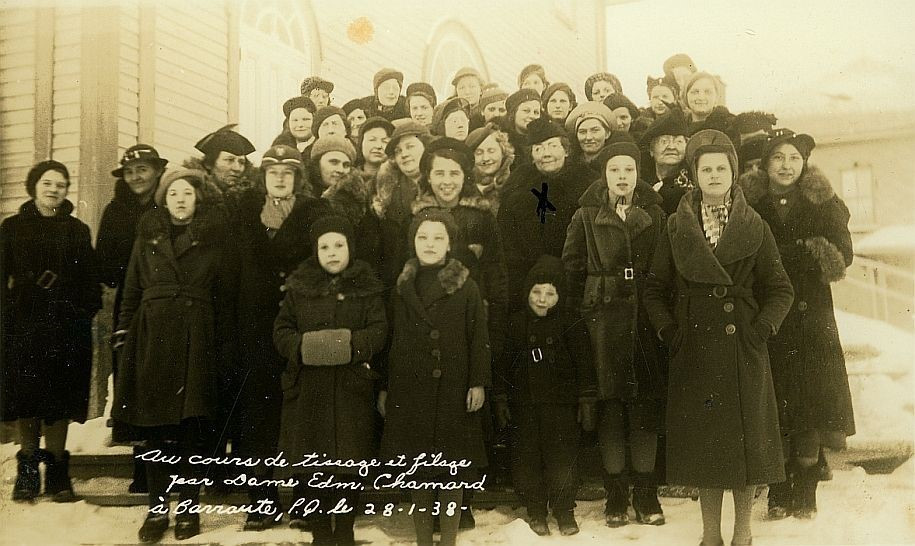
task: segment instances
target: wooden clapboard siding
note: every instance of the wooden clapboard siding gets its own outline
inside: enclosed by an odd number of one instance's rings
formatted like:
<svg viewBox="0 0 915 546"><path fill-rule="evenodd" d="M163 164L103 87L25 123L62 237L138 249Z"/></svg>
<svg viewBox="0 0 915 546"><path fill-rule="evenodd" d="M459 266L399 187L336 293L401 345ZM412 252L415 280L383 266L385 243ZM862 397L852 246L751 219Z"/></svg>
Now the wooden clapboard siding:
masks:
<svg viewBox="0 0 915 546"><path fill-rule="evenodd" d="M135 0L120 3L118 15L119 19L118 106L118 140L117 144L119 155L126 149L138 142L139 128L139 51L140 47L139 28L139 6Z"/></svg>
<svg viewBox="0 0 915 546"><path fill-rule="evenodd" d="M37 10L28 8L9 8L0 11L0 215L5 217L17 212L18 208L28 197L24 187L24 181L28 170L34 160L36 51Z"/></svg>
<svg viewBox="0 0 915 546"><path fill-rule="evenodd" d="M55 10L55 28L53 62L53 109L51 133L51 157L65 164L69 169L71 181L68 197L76 207L75 214L79 216L81 211L78 202L81 168L80 159L81 113L80 82L82 78L82 21L81 10L76 7L60 7Z"/></svg>

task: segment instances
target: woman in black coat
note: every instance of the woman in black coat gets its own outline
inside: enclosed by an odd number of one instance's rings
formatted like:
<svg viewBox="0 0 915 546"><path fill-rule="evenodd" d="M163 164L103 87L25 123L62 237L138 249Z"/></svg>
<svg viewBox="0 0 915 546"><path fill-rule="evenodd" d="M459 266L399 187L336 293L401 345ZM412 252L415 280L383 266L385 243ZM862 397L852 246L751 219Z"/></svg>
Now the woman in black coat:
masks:
<svg viewBox="0 0 915 546"><path fill-rule="evenodd" d="M140 222L127 274L115 345L123 343L111 417L134 427L137 436L146 440L148 449L182 457L177 467L158 460L147 461L150 511L138 534L141 542L156 542L169 526L167 491L172 473L188 478L201 478L201 466L189 464L188 456L209 452L212 423L218 416L217 393L219 372L231 353L234 298L236 292L225 228L225 210L202 197L206 172L184 169L165 174L154 197L159 208L147 212ZM178 485L182 511L176 518L175 536L180 540L199 534L199 515L187 512L198 504L200 485Z"/></svg>
<svg viewBox="0 0 915 546"><path fill-rule="evenodd" d="M59 502L74 500L69 474L69 454L65 449L69 421L86 422L92 359L91 319L102 306L95 253L92 248L89 227L72 216L73 205L66 197L70 184L69 172L63 164L49 159L37 164L27 174L26 187L31 199L21 206L18 214L4 220L0 228L0 288L2 296L2 353L0 357L2 421L17 421L22 449L17 453L18 469L12 497L17 501L34 499L40 492L38 462L46 461L45 492ZM47 451L38 450L43 424Z"/></svg>
<svg viewBox="0 0 915 546"><path fill-rule="evenodd" d="M815 144L810 136L782 130L766 144L760 170L748 172L740 179L749 201L771 228L795 292L795 300L780 330L768 343L780 420L788 463L785 482L770 485L769 516L775 520L791 514L802 519L816 515L816 490L819 477L818 455L824 446L839 450L845 446L845 437L855 434L854 417L843 352L836 324L830 283L840 280L853 259L852 239L848 229L849 211L820 170L808 164L809 155Z"/></svg>
<svg viewBox="0 0 915 546"><path fill-rule="evenodd" d="M234 333L238 348L230 365L222 375L220 405L225 408L233 440L232 453L244 457L268 457L275 455L280 428L281 391L280 376L285 366L285 358L276 351L273 342L273 324L284 295L284 283L298 265L313 253L308 231L315 220L332 212L326 201L310 196L305 187L305 174L297 149L277 144L266 151L261 162L261 183L240 195L234 220L232 240L236 248L238 287ZM277 487L250 487L248 493L253 504L263 499L278 503ZM274 518L253 511L247 515L246 530L259 530L274 523ZM270 468L258 468L258 477L270 478Z"/></svg>

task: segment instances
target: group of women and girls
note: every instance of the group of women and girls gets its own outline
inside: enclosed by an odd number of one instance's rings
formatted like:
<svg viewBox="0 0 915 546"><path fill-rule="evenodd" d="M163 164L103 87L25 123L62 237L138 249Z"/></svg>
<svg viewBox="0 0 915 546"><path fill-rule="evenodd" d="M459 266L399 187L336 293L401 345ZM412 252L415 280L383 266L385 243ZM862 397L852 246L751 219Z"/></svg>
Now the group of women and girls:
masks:
<svg viewBox="0 0 915 546"><path fill-rule="evenodd" d="M115 435L164 455L144 464L150 511L139 532L141 542L159 541L169 526L169 474L207 479L215 470L187 463L190 454L214 454L220 438L231 437L232 457L300 459L310 453L355 460L440 453L447 459L471 461L457 477L425 469L416 478L432 483L459 479L469 484L486 473L493 428L510 430L513 485L536 534L550 535L550 514L563 536L579 532L574 513L583 432L595 434L604 472L607 526L665 523L657 492L660 483L698 487L705 546L720 545L723 490L733 491L735 517L732 544L751 544L751 508L758 485L769 484L769 518L813 517L824 447L841 448L855 427L830 288L853 259L847 209L820 171L808 162L814 138L775 127L775 116L758 112L733 115L724 107L724 83L678 54L664 63L664 77L648 79L648 108L636 108L612 73L591 75L580 104L568 83L550 83L540 65L524 67L515 93L505 93L468 67L455 74L453 96L439 103L431 85L414 82L402 95L403 73L383 68L373 78L373 96L331 106L332 82L311 76L284 106L284 129L254 168L247 158L255 146L229 126L208 135L195 145L204 156L171 170L151 145L129 147L115 170L114 198L103 213L94 250L87 225L71 216L68 168L53 159L35 164L25 180L30 200L2 224L3 354L3 420L17 420L21 445L14 499L31 500L40 494L39 464L46 464L44 492L60 502L74 499L65 447L67 424L86 420L93 316L101 306L100 282L115 288ZM299 478L292 497L357 505L357 492L312 488L303 469L260 467L252 472L251 501L279 504L276 479ZM316 544L353 544L355 515L292 512L289 526L310 531ZM454 544L464 510L436 512L412 510L418 544L431 544L436 525L442 544ZM462 489L411 490L415 507L469 505ZM175 519L175 538L185 539L200 533L199 515L182 511ZM198 504L200 480L176 486L181 502ZM276 526L277 518L251 512L245 530ZM330 474L352 480L355 470L339 467ZM166 463L167 455L181 456L177 469Z"/></svg>

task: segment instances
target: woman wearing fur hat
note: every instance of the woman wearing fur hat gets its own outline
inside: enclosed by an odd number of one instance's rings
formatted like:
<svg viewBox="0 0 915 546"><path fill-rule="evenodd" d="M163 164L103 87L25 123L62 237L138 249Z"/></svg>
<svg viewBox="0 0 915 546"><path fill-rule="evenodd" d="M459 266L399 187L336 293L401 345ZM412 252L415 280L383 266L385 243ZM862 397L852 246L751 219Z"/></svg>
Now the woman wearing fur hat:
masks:
<svg viewBox="0 0 915 546"><path fill-rule="evenodd" d="M666 236L661 236L653 259L644 299L651 321L670 350L667 413L667 482L698 487L703 521L703 546L721 545L721 511L724 489L733 490L735 516L732 546L752 543L751 511L756 485L784 481L784 466L777 408L766 342L779 329L792 304L793 291L770 228L748 204L736 182L737 156L729 137L719 131L707 130L695 134L687 144L686 159L698 187L683 196L676 212L668 219Z"/></svg>
<svg viewBox="0 0 915 546"><path fill-rule="evenodd" d="M638 522L653 525L664 524L664 518L652 480L659 433L663 430L663 402L666 397L666 359L662 358L661 346L649 321L643 299L650 262L666 221L659 195L639 178L640 149L627 135L615 135L594 163L601 168L601 177L592 184L579 200L580 205L569 226L563 253L574 308L584 320L590 334L597 386L597 403L582 408L596 413L596 426L604 469L610 477L605 512L607 525L614 527L628 523L629 487L617 487L628 458L634 471L632 503Z"/></svg>
<svg viewBox="0 0 915 546"><path fill-rule="evenodd" d="M379 116L391 121L396 119L409 118L410 114L406 106L406 99L401 94L404 76L402 72L391 68L382 68L373 76L373 95L364 99L366 107L365 113L367 117L374 117Z"/></svg>
<svg viewBox="0 0 915 546"><path fill-rule="evenodd" d="M281 403L280 375L285 365L285 358L276 351L273 342L273 322L284 294L282 285L289 274L312 253L308 230L317 219L332 212L329 204L310 195L307 191L303 165L296 149L280 145L267 149L260 164L261 184L244 193L239 200L231 239L237 250L238 290L235 305L237 318L234 330L238 348L228 373L222 373L221 391L233 440L232 453L242 457L268 457L276 454ZM276 506L279 498L276 487L251 487L248 491L252 504L266 499ZM274 518L258 513L249 513L245 530L259 530L275 524ZM270 468L258 468L250 472L263 480L272 477Z"/></svg>
<svg viewBox="0 0 915 546"><path fill-rule="evenodd" d="M189 464L187 457L211 450L212 421L219 417L217 387L219 369L227 367L233 348L235 277L225 230L224 208L204 197L205 172L183 169L166 173L154 195L158 208L148 212L141 218L127 273L115 344L123 343L115 389L112 417L135 428L137 436L146 439L147 448L183 458L177 467L159 462L147 462L150 511L138 534L141 542L157 542L168 527L170 473L190 478L203 478L201 466ZM178 487L182 510L176 516L175 537L182 540L200 533L199 515L188 512L198 504L200 485L182 485Z"/></svg>
<svg viewBox="0 0 915 546"><path fill-rule="evenodd" d="M544 90L541 96L542 104L542 110L546 112L550 119L561 125L564 124L566 119L569 114L577 105L576 98L569 85L561 82L557 82L552 84Z"/></svg>
<svg viewBox="0 0 915 546"><path fill-rule="evenodd" d="M355 258L355 240L351 224L343 217L332 215L317 220L310 228L312 255L289 275L284 286L285 296L275 321L273 340L285 363L282 379L282 424L278 447L290 461L298 462L312 452L329 459L358 461L374 458L375 393L374 384L379 375L372 369L371 362L384 346L387 333L387 323L382 296L384 289L369 265ZM294 504L301 499L321 501L320 511L308 515L314 544L354 545L354 513L332 515L327 512L343 498L352 509L358 507L358 491L312 488L306 485L310 479L326 480L329 475L339 476L338 482L359 480L353 468L320 468L315 472L306 472L299 468L285 467L278 472L284 478L294 477L299 483L293 489ZM300 514L292 512L293 523L301 522Z"/></svg>
<svg viewBox="0 0 915 546"><path fill-rule="evenodd" d="M474 159L473 175L476 186L484 198L490 202L493 214L497 216L501 200L501 191L511 174L511 166L514 161L515 151L509 140L508 136L496 123L490 123L471 132L465 140L465 144L473 155Z"/></svg>
<svg viewBox="0 0 915 546"><path fill-rule="evenodd" d="M92 359L92 318L102 306L96 259L87 225L70 215L75 207L66 198L70 184L69 171L58 161L48 160L36 164L28 172L25 187L31 199L20 206L18 214L5 219L0 226L0 308L2 312L2 342L0 346L0 380L3 422L15 421L19 431L21 449L17 454L17 475L12 496L14 501L31 501L40 493L39 462L46 462L44 491L56 502L76 501L69 478L69 454L65 449L69 421L85 422L87 416ZM46 450L38 449L43 427Z"/></svg>
<svg viewBox="0 0 915 546"><path fill-rule="evenodd" d="M432 469L422 470L407 478L427 482L476 482L476 469L487 465L480 413L491 378L491 355L486 325L486 312L479 288L464 265L449 254L457 243L457 228L450 213L439 209L428 209L418 213L410 225L409 240L414 257L408 261L398 281L393 300L393 339L388 361L386 387L379 399L379 408L386 419L381 448L383 461L403 456L409 461L424 453L430 455L440 453L449 461L467 461L469 467L461 469L457 475ZM416 506L413 517L418 543L425 546L433 543L434 502L440 505L441 544L454 546L460 517L464 488L454 489L417 489L412 491L412 501Z"/></svg>
<svg viewBox="0 0 915 546"><path fill-rule="evenodd" d="M318 109L319 108L330 105L330 95L334 91L335 84L318 76L309 76L304 79L300 87L300 91L301 95L310 99Z"/></svg>
<svg viewBox="0 0 915 546"><path fill-rule="evenodd" d="M768 345L788 465L786 469L787 481L770 485L769 516L776 520L791 515L800 518L811 518L816 514L817 464L818 452L824 446L834 449L844 449L846 436L855 434L854 417L842 347L836 325L830 283L842 279L853 258L852 239L848 229L849 211L820 170L808 163L815 141L808 135L779 130L766 144L760 170L743 176L740 181L749 202L772 229L784 265L795 291L795 300L778 334L769 339Z"/></svg>

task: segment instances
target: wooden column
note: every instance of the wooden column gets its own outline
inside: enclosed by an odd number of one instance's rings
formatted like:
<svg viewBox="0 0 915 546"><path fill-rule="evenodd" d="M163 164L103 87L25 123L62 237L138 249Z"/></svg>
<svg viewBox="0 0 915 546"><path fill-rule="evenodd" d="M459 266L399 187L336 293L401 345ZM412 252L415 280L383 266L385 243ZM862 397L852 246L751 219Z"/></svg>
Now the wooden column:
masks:
<svg viewBox="0 0 915 546"><path fill-rule="evenodd" d="M227 47L227 98L227 123L239 123L240 69L240 21L238 11L239 4L226 2L228 34Z"/></svg>

